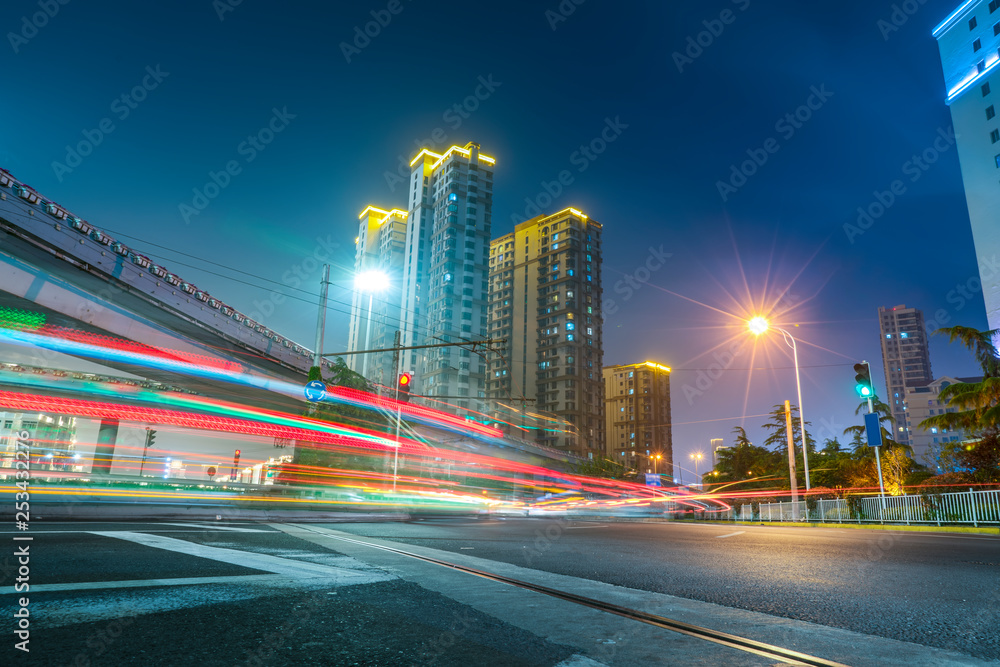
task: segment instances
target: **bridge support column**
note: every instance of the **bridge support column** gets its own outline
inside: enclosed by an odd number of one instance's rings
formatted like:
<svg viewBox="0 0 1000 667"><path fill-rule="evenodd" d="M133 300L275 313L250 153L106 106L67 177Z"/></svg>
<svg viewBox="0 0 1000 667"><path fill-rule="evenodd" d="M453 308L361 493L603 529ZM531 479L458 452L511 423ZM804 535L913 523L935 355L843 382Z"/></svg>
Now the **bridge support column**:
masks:
<svg viewBox="0 0 1000 667"><path fill-rule="evenodd" d="M119 426L119 421L116 419L102 419L99 429L92 468L92 473L105 474L110 474L115 448Z"/></svg>

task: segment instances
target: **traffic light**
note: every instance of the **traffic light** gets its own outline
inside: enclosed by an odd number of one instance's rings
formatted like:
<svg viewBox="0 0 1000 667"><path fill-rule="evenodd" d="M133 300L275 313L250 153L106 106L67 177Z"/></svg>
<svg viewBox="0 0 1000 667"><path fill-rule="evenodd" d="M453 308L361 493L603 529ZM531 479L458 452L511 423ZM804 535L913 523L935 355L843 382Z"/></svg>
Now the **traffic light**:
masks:
<svg viewBox="0 0 1000 667"><path fill-rule="evenodd" d="M241 450L237 449L236 451L235 449L234 460L234 466L238 465L241 453Z"/></svg>
<svg viewBox="0 0 1000 667"><path fill-rule="evenodd" d="M147 433L145 445L147 449L153 445L155 441L156 435L156 429L147 428Z"/></svg>
<svg viewBox="0 0 1000 667"><path fill-rule="evenodd" d="M412 382L412 374L408 372L404 372L399 374L397 382L397 399L406 403L410 397L410 389Z"/></svg>
<svg viewBox="0 0 1000 667"><path fill-rule="evenodd" d="M854 369L856 373L856 390L859 396L864 399L872 398L874 394L872 382L870 365L866 362L862 362L854 365Z"/></svg>

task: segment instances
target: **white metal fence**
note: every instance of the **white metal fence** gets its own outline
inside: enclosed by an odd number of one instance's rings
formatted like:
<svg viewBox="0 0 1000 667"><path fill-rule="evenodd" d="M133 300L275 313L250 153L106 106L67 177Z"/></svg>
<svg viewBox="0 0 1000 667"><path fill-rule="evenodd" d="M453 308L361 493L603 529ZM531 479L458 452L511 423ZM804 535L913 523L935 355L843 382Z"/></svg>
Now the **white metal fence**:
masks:
<svg viewBox="0 0 1000 667"><path fill-rule="evenodd" d="M751 504L745 504L730 511L729 518L733 520L756 521L800 521L840 523L851 522L903 523L908 525L912 523L963 524L979 525L1000 523L1000 490L975 491L971 489L966 492L896 496L885 496L884 508L880 497L859 497L851 499L817 500L811 511L804 500L795 502L761 503L756 507Z"/></svg>

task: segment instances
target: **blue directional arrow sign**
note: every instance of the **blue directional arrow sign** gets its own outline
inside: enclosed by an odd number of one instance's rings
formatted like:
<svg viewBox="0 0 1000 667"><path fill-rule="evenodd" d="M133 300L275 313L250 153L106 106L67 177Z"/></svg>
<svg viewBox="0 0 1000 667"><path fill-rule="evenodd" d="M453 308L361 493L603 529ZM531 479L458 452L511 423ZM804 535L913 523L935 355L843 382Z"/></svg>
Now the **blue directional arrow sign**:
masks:
<svg viewBox="0 0 1000 667"><path fill-rule="evenodd" d="M307 401L314 402L318 402L323 401L326 396L326 385L317 379L306 384L304 388L304 394Z"/></svg>

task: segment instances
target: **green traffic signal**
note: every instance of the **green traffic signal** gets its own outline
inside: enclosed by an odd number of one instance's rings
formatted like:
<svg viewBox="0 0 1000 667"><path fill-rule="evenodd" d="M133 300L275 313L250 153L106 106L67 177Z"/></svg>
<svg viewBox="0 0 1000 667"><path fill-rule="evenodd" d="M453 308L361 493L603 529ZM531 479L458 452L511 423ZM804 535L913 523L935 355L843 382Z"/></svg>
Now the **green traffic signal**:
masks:
<svg viewBox="0 0 1000 667"><path fill-rule="evenodd" d="M870 366L867 362L862 362L854 365L856 385L856 390L859 396L866 399L874 396Z"/></svg>

